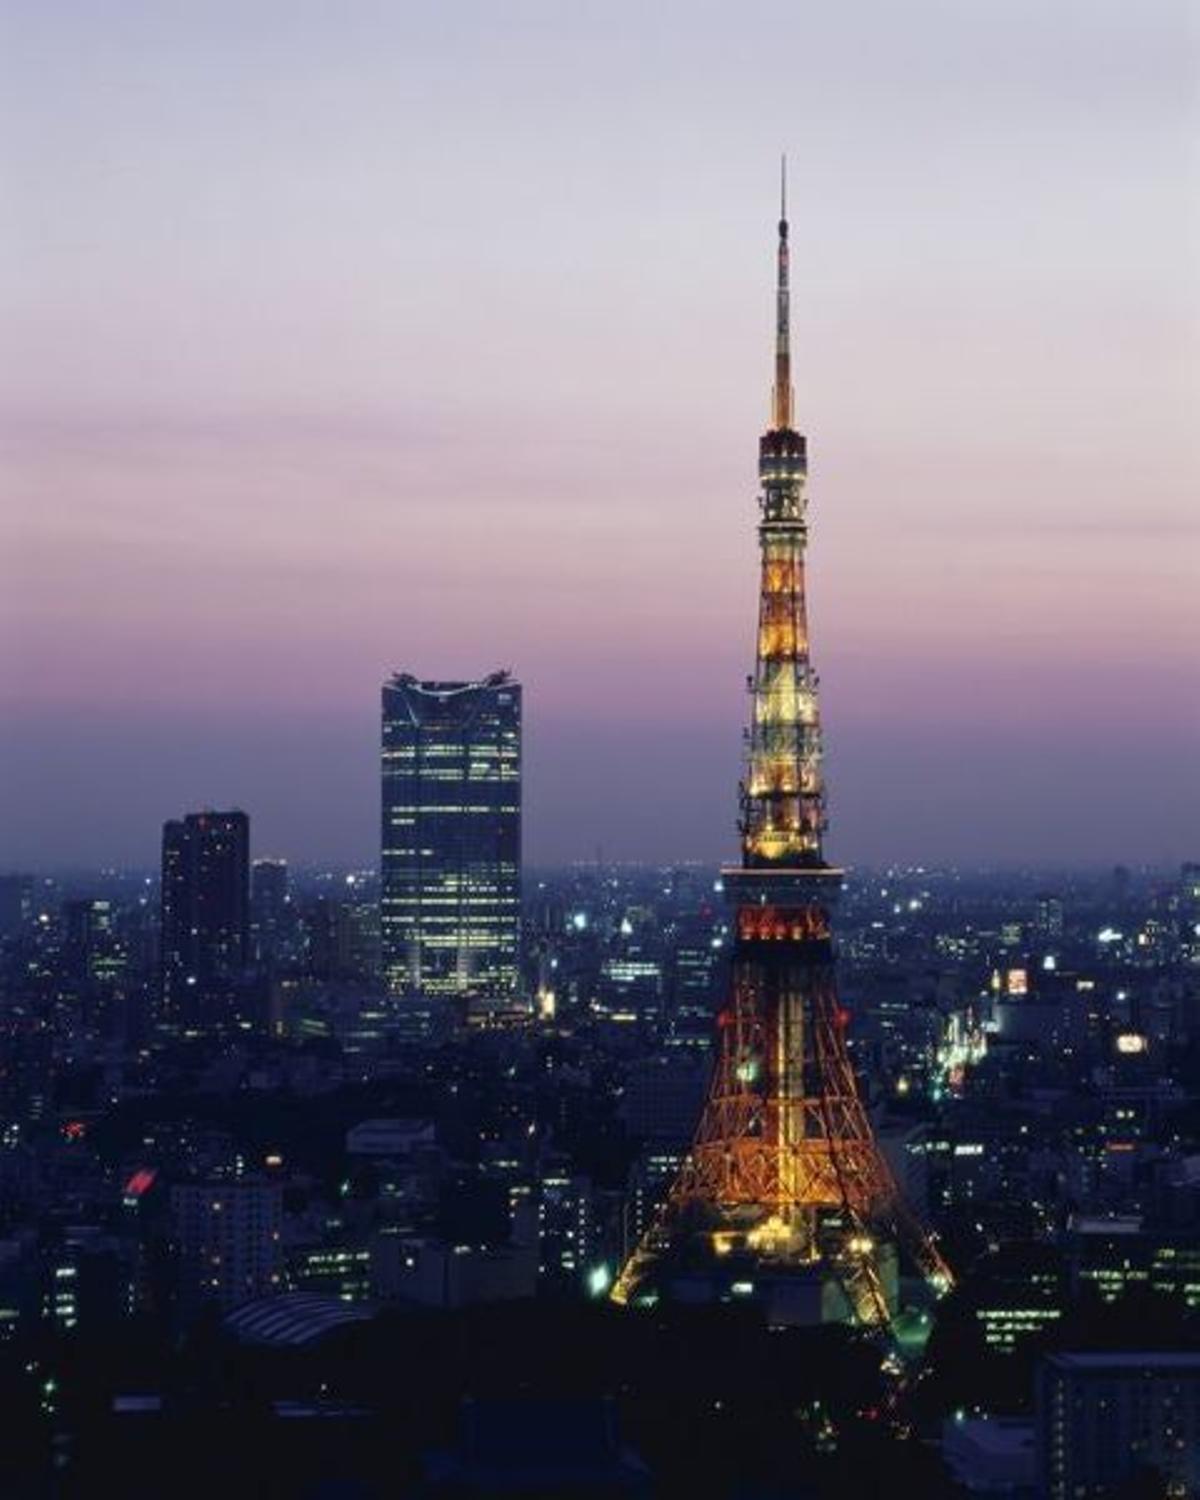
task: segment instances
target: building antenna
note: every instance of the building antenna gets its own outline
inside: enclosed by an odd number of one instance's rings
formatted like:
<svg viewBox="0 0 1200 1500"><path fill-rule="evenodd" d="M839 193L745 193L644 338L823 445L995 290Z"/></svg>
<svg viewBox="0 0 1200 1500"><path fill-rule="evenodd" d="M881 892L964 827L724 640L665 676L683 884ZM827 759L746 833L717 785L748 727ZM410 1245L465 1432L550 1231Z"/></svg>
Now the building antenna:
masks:
<svg viewBox="0 0 1200 1500"><path fill-rule="evenodd" d="M793 417L793 399L790 353L789 257L787 207L787 162L785 153L781 156L780 199L780 217L778 228L776 316L775 374L772 396L772 423L775 431L791 430Z"/></svg>

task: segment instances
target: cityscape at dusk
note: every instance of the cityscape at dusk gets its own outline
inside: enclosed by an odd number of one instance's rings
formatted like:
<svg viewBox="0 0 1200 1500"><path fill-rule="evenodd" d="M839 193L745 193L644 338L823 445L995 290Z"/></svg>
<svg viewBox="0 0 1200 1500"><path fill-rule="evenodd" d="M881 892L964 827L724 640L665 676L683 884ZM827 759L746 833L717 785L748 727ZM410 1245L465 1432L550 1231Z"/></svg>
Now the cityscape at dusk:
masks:
<svg viewBox="0 0 1200 1500"><path fill-rule="evenodd" d="M1200 14L1183 0L1136 9L1108 0L712 7L292 1L39 7L4 5L6 165L19 215L1 257L0 488L0 1098L0 1496L17 1500L483 1500L876 1500L1196 1500L1200 1495L1200 430Z"/></svg>

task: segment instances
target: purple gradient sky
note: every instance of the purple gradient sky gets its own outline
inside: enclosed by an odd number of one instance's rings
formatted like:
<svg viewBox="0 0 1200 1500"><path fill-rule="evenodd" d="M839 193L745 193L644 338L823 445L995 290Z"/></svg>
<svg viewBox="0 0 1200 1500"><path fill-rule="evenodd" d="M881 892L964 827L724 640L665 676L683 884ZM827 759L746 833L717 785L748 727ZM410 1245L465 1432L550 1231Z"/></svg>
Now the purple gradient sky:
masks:
<svg viewBox="0 0 1200 1500"><path fill-rule="evenodd" d="M1168 0L913 0L907 4L464 3L448 6L278 0L5 5L1 164L18 219L0 264L3 533L0 537L0 866L155 860L161 820L202 804L247 807L257 850L301 859L375 859L377 688L391 668L447 677L512 665L527 686L527 841L530 857L728 857L755 603L754 462L767 402L776 153L791 153L798 408L813 454L813 629L828 728L833 854L849 860L1164 861L1199 856L1200 311L1195 8Z"/></svg>

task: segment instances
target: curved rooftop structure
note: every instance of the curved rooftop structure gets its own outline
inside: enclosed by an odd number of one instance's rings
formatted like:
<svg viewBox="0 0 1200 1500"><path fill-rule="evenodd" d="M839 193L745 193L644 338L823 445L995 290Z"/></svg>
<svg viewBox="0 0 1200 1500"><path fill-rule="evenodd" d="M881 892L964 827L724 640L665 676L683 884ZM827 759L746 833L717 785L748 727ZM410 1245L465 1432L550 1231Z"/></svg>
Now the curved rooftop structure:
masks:
<svg viewBox="0 0 1200 1500"><path fill-rule="evenodd" d="M289 1292L249 1302L228 1315L224 1321L225 1329L243 1342L282 1346L300 1346L316 1342L337 1327L372 1319L374 1308L314 1293L304 1292Z"/></svg>

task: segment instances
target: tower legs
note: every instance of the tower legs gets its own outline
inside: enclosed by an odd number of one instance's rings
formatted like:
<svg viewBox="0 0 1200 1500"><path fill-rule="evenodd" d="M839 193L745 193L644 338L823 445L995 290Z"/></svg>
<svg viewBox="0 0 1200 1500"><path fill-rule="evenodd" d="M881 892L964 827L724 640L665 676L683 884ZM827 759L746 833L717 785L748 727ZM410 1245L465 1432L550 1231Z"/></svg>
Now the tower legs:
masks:
<svg viewBox="0 0 1200 1500"><path fill-rule="evenodd" d="M874 1137L846 1050L844 1012L839 1004L831 943L823 912L785 912L768 922L757 907L752 924L740 920L728 1001L718 1017L718 1044L710 1088L689 1156L653 1222L613 1287L613 1300L623 1303L669 1285L678 1274L718 1273L723 1263L755 1266L772 1274L826 1274L840 1285L852 1320L869 1325L888 1325L893 1312L881 1266L886 1256L902 1249L927 1281L944 1290L951 1276L930 1238L908 1211Z"/></svg>

